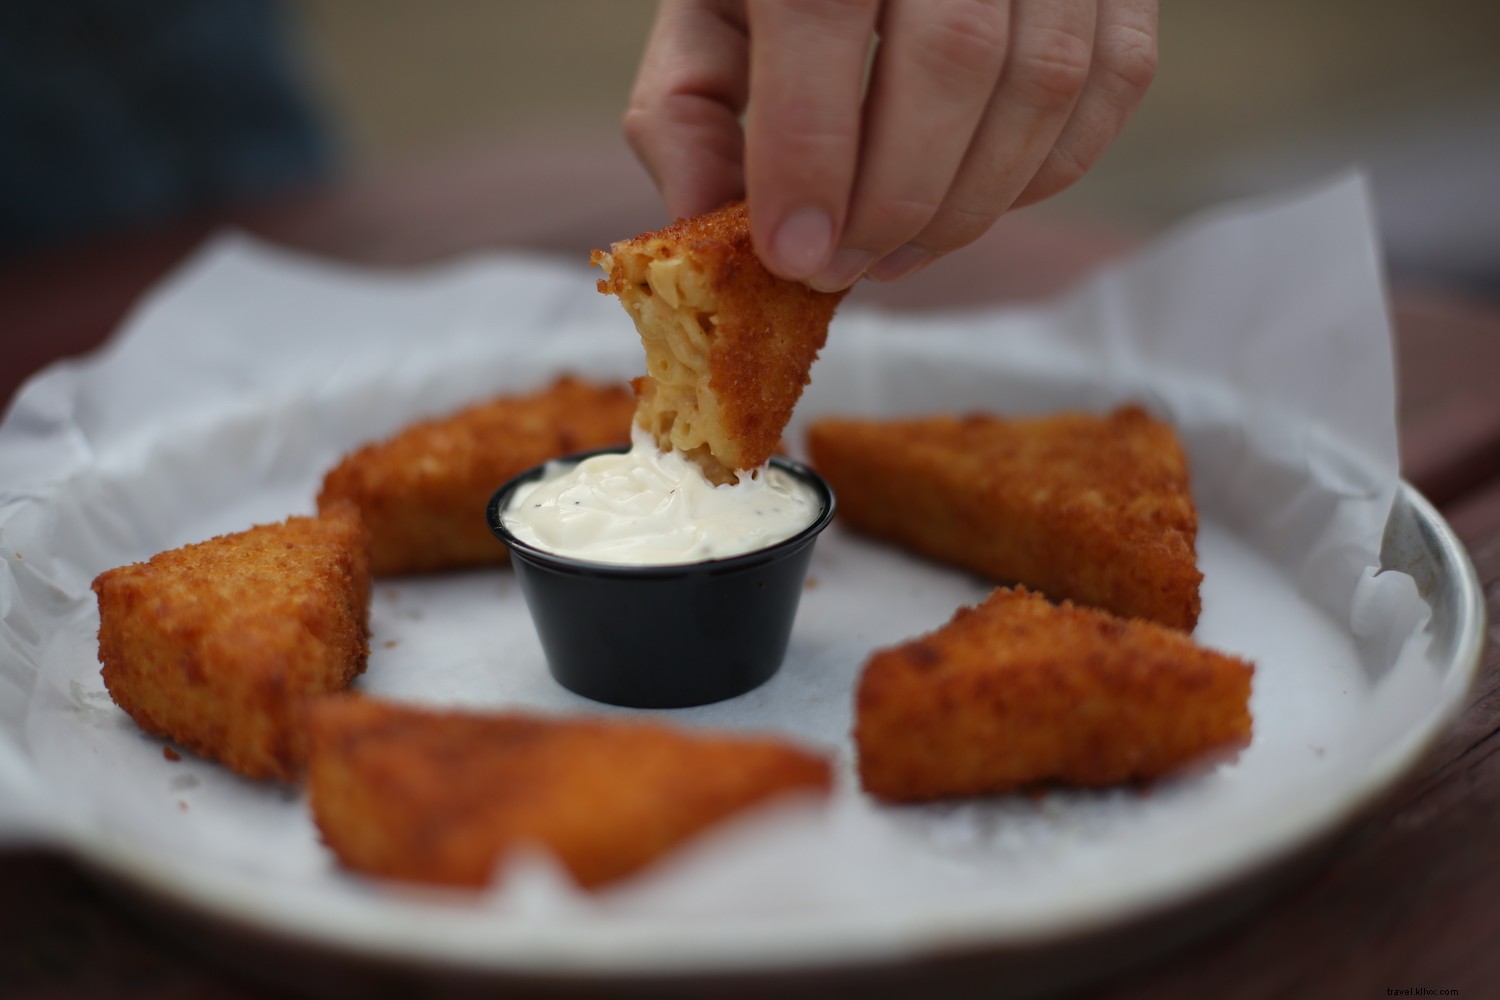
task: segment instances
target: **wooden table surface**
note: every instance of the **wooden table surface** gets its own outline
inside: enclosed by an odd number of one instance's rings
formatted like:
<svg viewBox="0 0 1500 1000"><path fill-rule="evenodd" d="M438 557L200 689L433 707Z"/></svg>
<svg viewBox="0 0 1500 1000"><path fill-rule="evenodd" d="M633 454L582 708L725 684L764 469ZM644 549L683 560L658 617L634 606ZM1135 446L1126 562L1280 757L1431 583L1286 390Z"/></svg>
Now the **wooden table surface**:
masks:
<svg viewBox="0 0 1500 1000"><path fill-rule="evenodd" d="M1091 980L1074 995L1114 998L1385 997L1393 990L1448 990L1472 998L1500 993L1500 651L1493 626L1467 707L1415 772L1290 883L1245 913L1193 916L1214 928L1159 956L1148 937L1141 963ZM98 347L146 289L221 226L235 225L285 245L357 262L404 267L486 247L523 246L583 257L591 248L660 223L660 207L645 178L617 142L561 136L543 142L479 147L410 169L345 180L304 194L0 262L0 401L42 365ZM486 984L441 981L400 969L367 970L219 929L117 890L65 857L14 845L0 849L0 997L249 997L285 995L290 981L310 995L482 993ZM1392 293L1399 369L1399 417L1404 475L1440 509L1468 548L1485 588L1491 621L1500 623L1500 301L1446 289L1398 284ZM1129 236L1022 212L1006 220L976 245L897 287L861 286L858 296L896 308L1020 300L1048 295L1132 245ZM929 968L888 970L859 984L864 993L998 996L1015 983L989 974L981 956ZM719 987L718 995L840 994L838 978ZM533 992L513 984L509 996Z"/></svg>

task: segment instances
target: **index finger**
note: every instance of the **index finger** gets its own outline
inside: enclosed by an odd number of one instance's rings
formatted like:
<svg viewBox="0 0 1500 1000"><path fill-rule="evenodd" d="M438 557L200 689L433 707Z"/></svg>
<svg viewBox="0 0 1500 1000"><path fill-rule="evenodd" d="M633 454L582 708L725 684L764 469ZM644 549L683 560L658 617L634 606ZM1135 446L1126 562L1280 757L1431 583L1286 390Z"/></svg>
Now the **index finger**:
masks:
<svg viewBox="0 0 1500 1000"><path fill-rule="evenodd" d="M804 281L821 271L842 232L858 157L863 79L879 8L877 0L766 0L748 5L751 44L750 101L746 123L746 185L754 244L768 268L783 277Z"/></svg>
<svg viewBox="0 0 1500 1000"><path fill-rule="evenodd" d="M739 119L747 99L748 45L744 25L730 5L712 0L666 0L659 9L622 125L627 141L655 180L670 213L679 218L703 213L743 194L743 141Z"/></svg>

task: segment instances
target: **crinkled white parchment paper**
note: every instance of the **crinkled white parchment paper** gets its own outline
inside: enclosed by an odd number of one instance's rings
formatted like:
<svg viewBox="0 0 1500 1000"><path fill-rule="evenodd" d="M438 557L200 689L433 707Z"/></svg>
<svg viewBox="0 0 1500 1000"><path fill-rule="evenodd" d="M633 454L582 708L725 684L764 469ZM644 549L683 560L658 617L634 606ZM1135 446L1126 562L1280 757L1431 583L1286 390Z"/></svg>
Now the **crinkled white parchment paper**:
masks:
<svg viewBox="0 0 1500 1000"><path fill-rule="evenodd" d="M344 875L318 842L300 792L246 782L201 759L171 761L112 704L99 679L91 580L99 571L190 541L311 510L321 474L351 447L500 391L530 387L564 369L595 377L636 375L642 362L632 324L580 263L495 254L418 272L365 272L302 257L231 234L216 239L148 298L103 352L49 369L26 386L0 430L0 832L60 842L171 897L280 930L378 951L517 969L663 969L898 954L973 941L1023 941L1090 926L1190 893L1312 837L1368 794L1383 761L1433 730L1458 696L1423 652L1425 609L1408 577L1373 572L1397 477L1390 335L1365 185L1355 176L1297 196L1235 206L1199 219L1060 300L1040 307L894 317L845 306L788 437L822 413L897 414L979 409L1025 414L1138 400L1176 424L1188 448L1202 520L1203 613L1198 640L1255 660L1255 741L1236 763L1162 784L1148 796L1126 790L889 809L860 795L850 769L851 687L869 650L939 625L986 586L833 528L820 541L785 667L767 686L728 703L662 714L685 725L777 732L829 750L841 765L832 805L774 807L707 838L642 877L593 897L577 895L541 858L523 860L483 899L452 899ZM376 585L371 665L358 685L370 693L434 704L609 713L552 683L510 572L490 570Z"/></svg>

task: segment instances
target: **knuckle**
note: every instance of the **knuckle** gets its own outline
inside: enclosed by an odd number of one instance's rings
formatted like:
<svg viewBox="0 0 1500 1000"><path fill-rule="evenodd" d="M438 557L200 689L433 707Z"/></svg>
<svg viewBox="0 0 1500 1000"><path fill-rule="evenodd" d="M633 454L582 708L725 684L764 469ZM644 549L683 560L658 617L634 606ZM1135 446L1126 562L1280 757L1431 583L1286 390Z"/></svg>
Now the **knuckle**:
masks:
<svg viewBox="0 0 1500 1000"><path fill-rule="evenodd" d="M621 121L621 131L628 145L638 153L650 147L656 132L655 119L645 108L631 105L625 112Z"/></svg>
<svg viewBox="0 0 1500 1000"><path fill-rule="evenodd" d="M987 206L972 206L961 204L945 204L916 240L922 247L936 254L945 254L973 243L989 229L1000 215L1000 209Z"/></svg>
<svg viewBox="0 0 1500 1000"><path fill-rule="evenodd" d="M878 14L882 0L762 0L749 6L752 19L758 14L763 17L774 9L779 20L838 35L857 25L862 26L871 23Z"/></svg>
<svg viewBox="0 0 1500 1000"><path fill-rule="evenodd" d="M928 199L879 194L861 196L848 225L845 242L852 246L878 253L886 251L904 242L924 229L936 215L940 207L937 202Z"/></svg>
<svg viewBox="0 0 1500 1000"><path fill-rule="evenodd" d="M924 23L913 40L914 58L923 69L939 79L960 85L993 79L1001 63L1008 27L1000 11L984 3L965 2L945 5L933 19Z"/></svg>
<svg viewBox="0 0 1500 1000"><path fill-rule="evenodd" d="M1082 156L1061 145L1054 148L1016 202L1016 207L1033 204L1051 197L1069 188L1083 177L1091 166L1092 157Z"/></svg>
<svg viewBox="0 0 1500 1000"><path fill-rule="evenodd" d="M826 155L834 150L851 149L857 144L859 122L849 116L839 114L838 110L809 101L792 103L780 109L777 117L776 144L787 155Z"/></svg>
<svg viewBox="0 0 1500 1000"><path fill-rule="evenodd" d="M672 156L675 148L683 145L686 137L691 137L693 144L706 147L736 141L740 136L736 115L733 110L713 98L691 93L674 93L653 102L632 101L623 115L620 123L623 136L628 146L641 158L653 162L659 158Z"/></svg>
<svg viewBox="0 0 1500 1000"><path fill-rule="evenodd" d="M1096 157L1082 155L1066 145L1057 145L1050 153L1037 179L1039 186L1047 191L1047 197L1071 186L1078 181L1087 173Z"/></svg>
<svg viewBox="0 0 1500 1000"><path fill-rule="evenodd" d="M1031 96L1039 106L1050 108L1065 108L1071 105L1083 88L1088 77L1093 53L1092 40L1058 29L1040 29L1030 34L1024 42L1019 42L1012 56L1011 77L1016 86Z"/></svg>
<svg viewBox="0 0 1500 1000"><path fill-rule="evenodd" d="M1154 80L1158 65L1158 47L1155 35L1131 25L1117 25L1102 37L1098 59L1102 70L1109 73L1121 82L1127 90L1142 95Z"/></svg>
<svg viewBox="0 0 1500 1000"><path fill-rule="evenodd" d="M815 18L841 21L851 16L863 17L874 14L881 5L881 0L781 0L783 6L789 9Z"/></svg>
<svg viewBox="0 0 1500 1000"><path fill-rule="evenodd" d="M722 116L731 113L722 103L708 96L689 92L676 92L649 103L632 101L624 115L623 122L628 136L631 132L653 134L657 131L679 126L693 127L713 124Z"/></svg>

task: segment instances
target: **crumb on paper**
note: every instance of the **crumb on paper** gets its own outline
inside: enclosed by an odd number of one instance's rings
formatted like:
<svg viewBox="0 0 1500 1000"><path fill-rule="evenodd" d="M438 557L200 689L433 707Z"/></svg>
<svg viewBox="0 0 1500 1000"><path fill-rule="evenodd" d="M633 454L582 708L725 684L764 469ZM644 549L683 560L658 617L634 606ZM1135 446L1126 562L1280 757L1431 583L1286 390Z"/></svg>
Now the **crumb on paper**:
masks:
<svg viewBox="0 0 1500 1000"><path fill-rule="evenodd" d="M181 755L169 745L162 748L163 757L170 762L177 762L182 759Z"/></svg>

